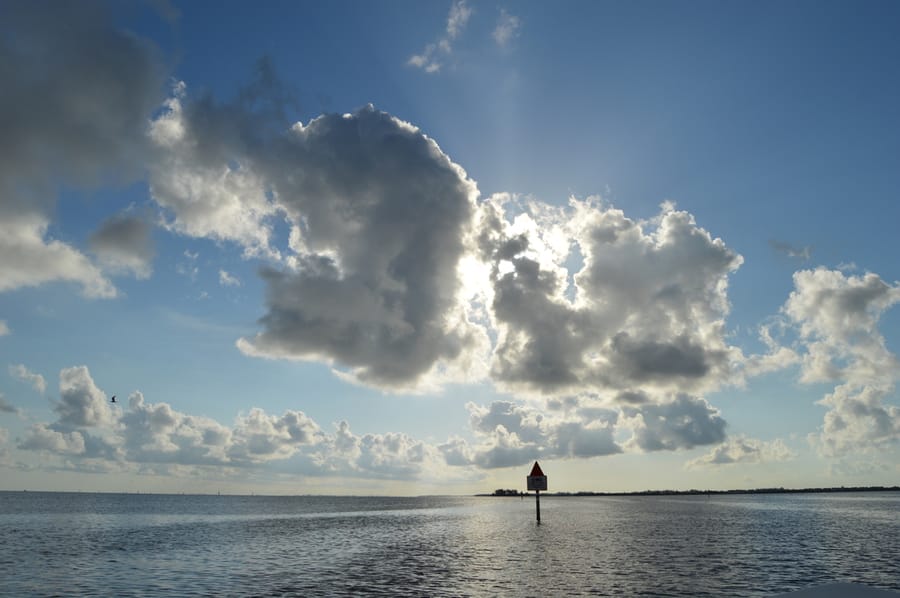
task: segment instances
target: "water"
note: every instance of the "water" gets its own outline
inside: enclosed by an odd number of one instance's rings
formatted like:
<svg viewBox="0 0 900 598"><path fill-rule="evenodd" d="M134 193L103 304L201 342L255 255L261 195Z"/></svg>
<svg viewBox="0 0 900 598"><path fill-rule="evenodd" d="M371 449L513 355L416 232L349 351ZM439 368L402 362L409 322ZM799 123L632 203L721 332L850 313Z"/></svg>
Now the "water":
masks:
<svg viewBox="0 0 900 598"><path fill-rule="evenodd" d="M542 497L542 525L534 524L534 499L471 497L373 498L347 497L254 497L0 492L0 591L3 595L230 596L565 596L573 595L762 596L840 580L900 591L900 493L661 497Z"/></svg>

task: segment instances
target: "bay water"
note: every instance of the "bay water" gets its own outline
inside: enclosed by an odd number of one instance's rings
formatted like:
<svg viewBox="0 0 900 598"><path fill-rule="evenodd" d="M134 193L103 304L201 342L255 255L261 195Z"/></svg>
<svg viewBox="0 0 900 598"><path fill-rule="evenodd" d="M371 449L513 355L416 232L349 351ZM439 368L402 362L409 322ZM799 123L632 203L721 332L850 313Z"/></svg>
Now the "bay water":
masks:
<svg viewBox="0 0 900 598"><path fill-rule="evenodd" d="M0 594L7 596L573 596L765 596L831 582L851 582L900 591L900 492L693 496L541 497L542 524L536 525L534 497L297 497L0 492Z"/></svg>

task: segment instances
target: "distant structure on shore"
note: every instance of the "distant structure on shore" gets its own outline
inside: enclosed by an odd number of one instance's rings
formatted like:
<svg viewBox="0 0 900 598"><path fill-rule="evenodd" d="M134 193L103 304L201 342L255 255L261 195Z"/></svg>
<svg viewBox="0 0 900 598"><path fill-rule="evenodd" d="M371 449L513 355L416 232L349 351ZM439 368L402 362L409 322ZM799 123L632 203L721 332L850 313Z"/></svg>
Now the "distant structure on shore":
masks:
<svg viewBox="0 0 900 598"><path fill-rule="evenodd" d="M512 489L496 489L490 496L510 496L517 497L526 493L516 490Z"/></svg>

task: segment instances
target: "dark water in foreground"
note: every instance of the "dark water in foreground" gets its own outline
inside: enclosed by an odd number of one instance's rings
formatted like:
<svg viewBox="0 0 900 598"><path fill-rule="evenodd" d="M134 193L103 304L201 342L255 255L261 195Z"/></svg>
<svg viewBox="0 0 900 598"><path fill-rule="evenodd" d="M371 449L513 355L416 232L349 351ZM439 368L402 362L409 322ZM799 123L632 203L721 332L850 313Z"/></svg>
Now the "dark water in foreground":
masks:
<svg viewBox="0 0 900 598"><path fill-rule="evenodd" d="M0 593L7 595L331 596L369 594L391 596L565 596L570 595L761 596L840 580L900 591L900 493L724 496L716 497L544 497L541 502L543 524L535 526L533 498L463 498L241 497L0 492Z"/></svg>

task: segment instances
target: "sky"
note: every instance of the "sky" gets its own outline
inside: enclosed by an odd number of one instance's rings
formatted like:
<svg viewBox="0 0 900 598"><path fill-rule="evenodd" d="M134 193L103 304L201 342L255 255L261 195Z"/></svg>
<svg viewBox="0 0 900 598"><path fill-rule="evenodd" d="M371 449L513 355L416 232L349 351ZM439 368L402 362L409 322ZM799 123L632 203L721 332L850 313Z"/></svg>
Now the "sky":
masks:
<svg viewBox="0 0 900 598"><path fill-rule="evenodd" d="M897 238L900 140L899 5L895 2L527 1L235 2L3 2L0 6L0 476L0 489L307 494L469 494L524 486L533 462L539 459L551 492L894 485L900 480L900 270Z"/></svg>

